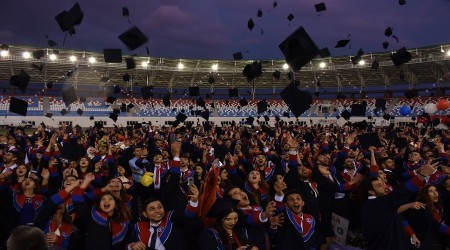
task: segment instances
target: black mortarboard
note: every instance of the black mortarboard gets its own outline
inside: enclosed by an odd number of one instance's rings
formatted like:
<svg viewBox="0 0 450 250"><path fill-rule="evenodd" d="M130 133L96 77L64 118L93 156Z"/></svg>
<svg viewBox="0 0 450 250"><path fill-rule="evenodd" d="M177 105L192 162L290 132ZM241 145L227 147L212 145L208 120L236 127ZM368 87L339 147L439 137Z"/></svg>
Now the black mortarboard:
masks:
<svg viewBox="0 0 450 250"><path fill-rule="evenodd" d="M205 108L206 107L206 103L205 102L201 96L200 96L196 99L196 103L197 105Z"/></svg>
<svg viewBox="0 0 450 250"><path fill-rule="evenodd" d="M189 95L192 96L199 96L200 94L199 87L189 87Z"/></svg>
<svg viewBox="0 0 450 250"><path fill-rule="evenodd" d="M89 118L90 120L94 120L95 119L94 116L90 116Z"/></svg>
<svg viewBox="0 0 450 250"><path fill-rule="evenodd" d="M281 76L281 72L278 70L274 71L272 74L273 78L277 79L278 80L279 80Z"/></svg>
<svg viewBox="0 0 450 250"><path fill-rule="evenodd" d="M269 122L270 119L269 116L265 115L264 118L266 122Z"/></svg>
<svg viewBox="0 0 450 250"><path fill-rule="evenodd" d="M363 150L364 149L368 149L370 146L381 147L382 145L380 141L380 139L377 133L367 133L365 134L359 135L358 138L360 144Z"/></svg>
<svg viewBox="0 0 450 250"><path fill-rule="evenodd" d="M298 71L303 66L309 62L315 57L319 54L319 50L304 28L300 27L282 42L279 47L285 57L286 61L289 65L293 71Z"/></svg>
<svg viewBox="0 0 450 250"><path fill-rule="evenodd" d="M291 13L290 13L287 18L290 22L291 21L294 19L294 15Z"/></svg>
<svg viewBox="0 0 450 250"><path fill-rule="evenodd" d="M378 60L375 59L372 64L371 67L371 69L376 70L379 68L379 64L380 64Z"/></svg>
<svg viewBox="0 0 450 250"><path fill-rule="evenodd" d="M257 12L257 17L262 17L263 13L261 9L260 8Z"/></svg>
<svg viewBox="0 0 450 250"><path fill-rule="evenodd" d="M116 97L112 96L108 96L106 100L107 103L111 103L111 104L115 102L117 99Z"/></svg>
<svg viewBox="0 0 450 250"><path fill-rule="evenodd" d="M104 57L105 64L106 63L122 63L122 53L121 49L103 49Z"/></svg>
<svg viewBox="0 0 450 250"><path fill-rule="evenodd" d="M264 99L260 101L257 104L257 113L260 114L266 111L268 107L268 103L267 103L266 99Z"/></svg>
<svg viewBox="0 0 450 250"><path fill-rule="evenodd" d="M201 112L201 117L205 119L206 121L210 121L209 120L210 113L209 110L205 110Z"/></svg>
<svg viewBox="0 0 450 250"><path fill-rule="evenodd" d="M141 88L141 94L143 99L146 100L152 97L153 97L153 87L151 86L144 86L142 87Z"/></svg>
<svg viewBox="0 0 450 250"><path fill-rule="evenodd" d="M382 119L389 120L393 117L392 116L388 114L384 114L383 117L384 118Z"/></svg>
<svg viewBox="0 0 450 250"><path fill-rule="evenodd" d="M251 31L254 27L255 25L252 19L249 19L247 25L248 29Z"/></svg>
<svg viewBox="0 0 450 250"><path fill-rule="evenodd" d="M66 115L68 113L67 109L63 109L60 111L61 115L65 116L63 115Z"/></svg>
<svg viewBox="0 0 450 250"><path fill-rule="evenodd" d="M236 97L240 94L238 94L238 89L236 88L229 88L229 97Z"/></svg>
<svg viewBox="0 0 450 250"><path fill-rule="evenodd" d="M46 88L48 89L52 89L53 87L54 82L52 81L48 81L50 82L46 82Z"/></svg>
<svg viewBox="0 0 450 250"><path fill-rule="evenodd" d="M278 116L275 116L275 120L278 122L282 119Z"/></svg>
<svg viewBox="0 0 450 250"><path fill-rule="evenodd" d="M354 116L364 116L365 118L366 114L366 106L361 104L352 104L351 107L351 115Z"/></svg>
<svg viewBox="0 0 450 250"><path fill-rule="evenodd" d="M349 120L351 116L351 114L348 110L344 110L341 114L340 116L344 118L345 120Z"/></svg>
<svg viewBox="0 0 450 250"><path fill-rule="evenodd" d="M244 98L241 98L239 101L240 106L243 107L248 105L248 101Z"/></svg>
<svg viewBox="0 0 450 250"><path fill-rule="evenodd" d="M117 114L113 112L114 113L110 113L109 118L113 120L115 122L116 122L118 118L118 114Z"/></svg>
<svg viewBox="0 0 450 250"><path fill-rule="evenodd" d="M202 110L195 110L194 113L196 116L201 116L202 112Z"/></svg>
<svg viewBox="0 0 450 250"><path fill-rule="evenodd" d="M418 96L418 91L414 89L413 89L406 91L404 94L406 98L410 99Z"/></svg>
<svg viewBox="0 0 450 250"><path fill-rule="evenodd" d="M114 108L113 111L113 113L118 114L120 114L121 111L120 108Z"/></svg>
<svg viewBox="0 0 450 250"><path fill-rule="evenodd" d="M383 48L386 49L388 48L389 44L389 42L385 41L382 43Z"/></svg>
<svg viewBox="0 0 450 250"><path fill-rule="evenodd" d="M129 113L131 109L134 108L134 105L131 103L127 105L127 110Z"/></svg>
<svg viewBox="0 0 450 250"><path fill-rule="evenodd" d="M20 115L25 116L27 115L28 102L24 100L16 98L11 96L10 98L9 105L9 111Z"/></svg>
<svg viewBox="0 0 450 250"><path fill-rule="evenodd" d="M72 35L74 32L74 26L77 25L81 24L84 15L79 4L77 3L68 11L64 11L57 15L55 18L59 26L63 32L69 31Z"/></svg>
<svg viewBox="0 0 450 250"><path fill-rule="evenodd" d="M130 15L129 10L127 7L122 7L122 14L124 17L128 17Z"/></svg>
<svg viewBox="0 0 450 250"><path fill-rule="evenodd" d="M253 125L254 119L254 117L250 116L247 118L246 119L245 124L252 125Z"/></svg>
<svg viewBox="0 0 450 250"><path fill-rule="evenodd" d="M136 64L134 59L130 57L125 59L127 67L125 68L129 69L133 69L136 68ZM128 81L130 80L125 80L124 78L124 81ZM126 74L128 74L127 72Z"/></svg>
<svg viewBox="0 0 450 250"><path fill-rule="evenodd" d="M212 75L210 75L208 79L208 83L212 84L215 83L215 77Z"/></svg>
<svg viewBox="0 0 450 250"><path fill-rule="evenodd" d="M113 89L114 94L117 94L121 92L121 90L120 86L116 85L114 87L114 91Z"/></svg>
<svg viewBox="0 0 450 250"><path fill-rule="evenodd" d="M296 83L290 83L280 94L283 100L287 105L294 115L295 117L299 117L301 115L310 108L310 107L312 103L312 97L310 93L306 91L300 91L295 84Z"/></svg>
<svg viewBox="0 0 450 250"><path fill-rule="evenodd" d="M30 80L30 76L22 69L18 75L14 75L10 78L10 82L11 86L15 86L16 87L24 94L28 86L28 84Z"/></svg>
<svg viewBox="0 0 450 250"><path fill-rule="evenodd" d="M391 60L393 61L394 65L398 67L401 65L410 61L412 57L411 53L408 52L405 47L403 47L395 53L391 55Z"/></svg>
<svg viewBox="0 0 450 250"><path fill-rule="evenodd" d="M325 58L330 56L331 54L328 48L326 47L324 48L319 51L319 55L321 58Z"/></svg>
<svg viewBox="0 0 450 250"><path fill-rule="evenodd" d="M83 114L83 110L80 108L78 108L76 112L77 112L77 114L81 116Z"/></svg>
<svg viewBox="0 0 450 250"><path fill-rule="evenodd" d="M284 113L283 111L283 116L289 118L290 118L290 112L289 111L285 111Z"/></svg>
<svg viewBox="0 0 450 250"><path fill-rule="evenodd" d="M335 48L339 48L346 47L347 45L350 41L350 39L341 39L343 40L339 40L336 45Z"/></svg>
<svg viewBox="0 0 450 250"><path fill-rule="evenodd" d="M385 30L384 35L388 37L389 37L393 34L393 30L392 27L387 27Z"/></svg>
<svg viewBox="0 0 450 250"><path fill-rule="evenodd" d="M51 47L53 47L57 45L57 43L53 40L49 40L51 39L47 40L48 45Z"/></svg>
<svg viewBox="0 0 450 250"><path fill-rule="evenodd" d="M240 60L244 57L243 56L241 52L236 52L238 53L234 53L233 56L234 60Z"/></svg>
<svg viewBox="0 0 450 250"><path fill-rule="evenodd" d="M68 106L74 102L78 100L77 95L77 93L74 87L72 86L65 90L64 90L62 94L63 100L66 106Z"/></svg>
<svg viewBox="0 0 450 250"><path fill-rule="evenodd" d="M148 41L148 38L143 34L141 30L135 26L132 27L132 28L126 31L117 37L127 46L128 50L133 50L139 47L144 44Z"/></svg>
<svg viewBox="0 0 450 250"><path fill-rule="evenodd" d="M386 103L387 103L386 99L382 98L377 98L375 102L375 107L381 109L383 109L383 111L386 107Z"/></svg>
<svg viewBox="0 0 450 250"><path fill-rule="evenodd" d="M207 122L203 124L204 130L207 131L211 130L212 129L212 125L208 122Z"/></svg>
<svg viewBox="0 0 450 250"><path fill-rule="evenodd" d="M169 95L165 95L163 98L163 103L165 107L169 107L170 105L170 97Z"/></svg>
<svg viewBox="0 0 450 250"><path fill-rule="evenodd" d="M182 122L183 122L187 119L187 115L186 115L182 113L178 113L177 117L176 115L176 120Z"/></svg>
<svg viewBox="0 0 450 250"><path fill-rule="evenodd" d="M253 63L249 64L246 65L243 70L243 75L247 78L247 82L249 82L258 77L262 74L262 63L260 62L254 61Z"/></svg>
<svg viewBox="0 0 450 250"><path fill-rule="evenodd" d="M43 50L35 50L37 51L33 51L32 54L34 59L40 59L45 56L45 51Z"/></svg>
<svg viewBox="0 0 450 250"><path fill-rule="evenodd" d="M398 1L399 5L405 5L406 4L406 0L400 0Z"/></svg>
<svg viewBox="0 0 450 250"><path fill-rule="evenodd" d="M53 114L51 113L46 113L46 115L45 116L49 118L52 118Z"/></svg>
<svg viewBox="0 0 450 250"><path fill-rule="evenodd" d="M315 6L315 8L316 12L321 12L326 10L326 6L324 2L321 3L313 5Z"/></svg>

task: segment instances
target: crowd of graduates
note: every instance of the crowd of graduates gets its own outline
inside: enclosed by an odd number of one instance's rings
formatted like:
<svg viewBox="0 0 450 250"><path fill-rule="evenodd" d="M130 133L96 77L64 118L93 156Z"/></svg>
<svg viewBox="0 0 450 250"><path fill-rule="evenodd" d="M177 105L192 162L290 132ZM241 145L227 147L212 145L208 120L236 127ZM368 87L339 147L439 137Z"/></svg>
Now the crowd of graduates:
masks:
<svg viewBox="0 0 450 250"><path fill-rule="evenodd" d="M210 250L329 249L335 236L332 219L334 213L348 220L347 245L365 249L447 249L450 245L450 167L448 160L450 153L450 132L429 127L374 127L369 124L347 124L343 126L313 124L306 126L278 122L275 127L232 124L224 128L205 124L161 127L148 124L114 128L67 126L53 128L42 124L29 135L24 129L12 127L0 136L0 249L21 249L34 240L20 240L17 246L7 241L9 236L24 225L42 230L49 247L53 249L113 249L146 250L199 249Z"/></svg>

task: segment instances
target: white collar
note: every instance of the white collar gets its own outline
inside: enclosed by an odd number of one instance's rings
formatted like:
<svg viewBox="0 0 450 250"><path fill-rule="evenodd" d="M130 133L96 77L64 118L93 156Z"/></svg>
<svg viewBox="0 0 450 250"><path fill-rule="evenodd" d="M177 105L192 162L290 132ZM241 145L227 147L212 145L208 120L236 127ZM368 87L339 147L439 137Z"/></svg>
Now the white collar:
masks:
<svg viewBox="0 0 450 250"><path fill-rule="evenodd" d="M371 196L373 195L369 196L368 195L368 200L372 200L377 198L377 196Z"/></svg>

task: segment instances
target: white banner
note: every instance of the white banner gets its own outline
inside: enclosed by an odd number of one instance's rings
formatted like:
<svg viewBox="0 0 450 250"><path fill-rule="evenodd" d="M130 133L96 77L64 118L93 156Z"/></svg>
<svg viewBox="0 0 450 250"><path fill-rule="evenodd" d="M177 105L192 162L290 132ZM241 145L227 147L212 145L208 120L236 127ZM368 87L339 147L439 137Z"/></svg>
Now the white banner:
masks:
<svg viewBox="0 0 450 250"><path fill-rule="evenodd" d="M334 213L332 213L332 227L335 235L335 239L334 240L337 244L341 245L345 245L346 243L347 231L348 233L349 220L346 219Z"/></svg>

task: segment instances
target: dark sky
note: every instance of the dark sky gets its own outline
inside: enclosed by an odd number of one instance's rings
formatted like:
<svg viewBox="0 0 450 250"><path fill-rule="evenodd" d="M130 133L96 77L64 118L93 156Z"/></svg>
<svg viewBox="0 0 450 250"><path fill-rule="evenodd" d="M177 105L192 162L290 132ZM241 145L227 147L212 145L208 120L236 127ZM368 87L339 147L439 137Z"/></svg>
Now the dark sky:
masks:
<svg viewBox="0 0 450 250"><path fill-rule="evenodd" d="M76 35L67 38L64 49L69 49L100 52L104 48L122 48L124 54L132 54L145 55L145 45L133 51L129 51L116 36L136 24L149 38L148 46L152 57L217 59L232 59L232 54L242 50L245 59L282 59L283 56L277 46L299 26L304 26L319 48L329 47L333 56L355 54L360 47L367 53L385 51L381 44L386 40L390 42L389 51L403 47L412 48L440 44L450 43L450 0L408 0L406 5L400 6L397 0L324 0L328 10L318 15L313 5L322 1L299 0L291 1L279 0L276 8L272 8L273 0L124 0L78 0L85 15L83 21L76 29ZM41 47L47 47L45 35L58 42L56 48L63 49L62 44L64 35L53 18L62 11L70 9L76 2L67 0L3 0L0 18L0 43ZM337 41L345 38L351 33L351 48L333 49ZM384 29L391 25L399 43L395 39L384 36ZM127 6L130 12L130 24L127 18L122 16L122 6ZM247 21L252 17L257 25L251 32L247 28ZM264 12L261 18L255 17L259 8ZM290 23L286 18L291 12L295 17ZM263 28L264 34L260 35Z"/></svg>

